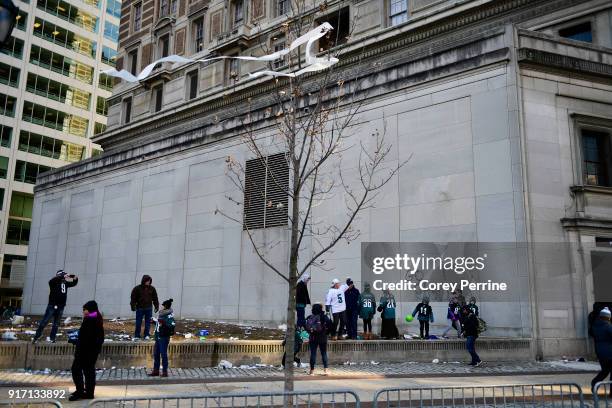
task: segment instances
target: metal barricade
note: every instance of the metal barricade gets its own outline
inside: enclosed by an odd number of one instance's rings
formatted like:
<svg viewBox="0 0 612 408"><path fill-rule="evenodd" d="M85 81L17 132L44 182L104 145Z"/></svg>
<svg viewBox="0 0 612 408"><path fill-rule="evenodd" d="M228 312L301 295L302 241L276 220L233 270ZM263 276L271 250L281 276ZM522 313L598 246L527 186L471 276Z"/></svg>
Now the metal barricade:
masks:
<svg viewBox="0 0 612 408"><path fill-rule="evenodd" d="M16 399L10 399L8 400L0 400L0 407L13 408L62 408L62 404L56 400L38 400Z"/></svg>
<svg viewBox="0 0 612 408"><path fill-rule="evenodd" d="M603 381L595 384L593 391L593 399L595 408L602 407L612 407L612 398L611 394L612 390L612 381ZM603 388L603 394L599 394Z"/></svg>
<svg viewBox="0 0 612 408"><path fill-rule="evenodd" d="M488 407L523 408L530 407L583 407L584 400L581 387L573 383L561 384L539 384L480 386L389 388L380 390L375 393L373 403L373 408L408 407Z"/></svg>
<svg viewBox="0 0 612 408"><path fill-rule="evenodd" d="M281 407L292 408L312 408L316 407L325 408L360 408L361 404L358 396L353 390L331 390L327 391L262 392L244 393L228 393L185 395L170 395L147 398L132 398L98 399L92 400L87 406L92 408L188 408L246 407L269 408Z"/></svg>

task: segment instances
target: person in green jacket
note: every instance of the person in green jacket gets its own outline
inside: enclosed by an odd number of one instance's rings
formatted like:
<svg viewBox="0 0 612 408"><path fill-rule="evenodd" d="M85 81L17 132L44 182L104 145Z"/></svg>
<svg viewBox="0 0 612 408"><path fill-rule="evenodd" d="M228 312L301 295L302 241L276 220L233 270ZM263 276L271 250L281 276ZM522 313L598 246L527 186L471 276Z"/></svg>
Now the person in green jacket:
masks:
<svg viewBox="0 0 612 408"><path fill-rule="evenodd" d="M383 295L380 300L380 304L377 310L381 313L382 322L381 329L381 338L388 339L395 339L399 338L399 332L395 323L396 307L396 302L394 297L387 288L383 291Z"/></svg>
<svg viewBox="0 0 612 408"><path fill-rule="evenodd" d="M364 339L368 340L372 339L372 319L376 312L376 301L375 297L371 292L371 288L370 284L366 282L364 285L364 289L359 298L359 317L363 320L364 334Z"/></svg>

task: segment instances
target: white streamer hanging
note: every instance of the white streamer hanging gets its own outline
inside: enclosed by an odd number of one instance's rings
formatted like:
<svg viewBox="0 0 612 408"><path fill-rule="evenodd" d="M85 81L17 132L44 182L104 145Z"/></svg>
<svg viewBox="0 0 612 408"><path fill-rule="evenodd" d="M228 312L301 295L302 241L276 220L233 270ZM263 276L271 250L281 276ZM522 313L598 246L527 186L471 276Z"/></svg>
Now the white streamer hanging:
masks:
<svg viewBox="0 0 612 408"><path fill-rule="evenodd" d="M285 77L296 77L308 72L315 72L327 69L339 61L336 57L326 57L322 58L316 57L316 51L314 50L315 42L327 34L333 28L329 23L325 22L314 29L299 37L291 43L290 47L271 54L259 57L245 56L223 56L205 59L192 59L183 57L176 55L172 55L158 59L145 67L137 76L123 69L119 71L112 69L101 71L104 73L111 76L120 78L128 82L138 82L145 79L150 75L157 64L165 62L179 63L206 62L225 59L235 59L252 61L271 62L281 58L300 46L306 44L305 57L305 67L298 71L291 73L285 73L268 70L260 71L253 73L249 73L249 77L254 78L262 76Z"/></svg>

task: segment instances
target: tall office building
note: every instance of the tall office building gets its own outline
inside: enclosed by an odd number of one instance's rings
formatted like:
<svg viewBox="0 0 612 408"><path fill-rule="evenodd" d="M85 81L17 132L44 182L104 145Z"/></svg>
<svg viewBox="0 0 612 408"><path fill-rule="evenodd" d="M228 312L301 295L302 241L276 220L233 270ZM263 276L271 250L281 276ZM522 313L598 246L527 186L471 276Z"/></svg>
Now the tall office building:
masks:
<svg viewBox="0 0 612 408"><path fill-rule="evenodd" d="M20 305L31 224L34 185L40 173L95 155L98 151L90 138L106 129L107 99L111 93L112 81L99 71L114 66L118 39L121 2L117 0L15 0L19 10L16 27L8 44L2 50L0 58L0 256L3 260L0 284L0 304Z"/></svg>

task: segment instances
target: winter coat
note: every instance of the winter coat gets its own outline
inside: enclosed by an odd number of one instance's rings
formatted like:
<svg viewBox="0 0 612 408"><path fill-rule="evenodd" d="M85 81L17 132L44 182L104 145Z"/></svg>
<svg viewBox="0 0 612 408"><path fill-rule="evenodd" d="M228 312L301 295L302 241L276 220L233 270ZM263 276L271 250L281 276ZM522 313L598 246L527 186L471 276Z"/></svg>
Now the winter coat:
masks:
<svg viewBox="0 0 612 408"><path fill-rule="evenodd" d="M72 282L67 281L62 277L56 276L49 280L49 288L50 288L48 304L52 306L56 306L59 308L65 307L67 298L67 288L76 286L78 282L78 278L76 276Z"/></svg>
<svg viewBox="0 0 612 408"><path fill-rule="evenodd" d="M452 302L450 302L448 307L447 314L447 319L454 321L460 320L461 308L458 303Z"/></svg>
<svg viewBox="0 0 612 408"><path fill-rule="evenodd" d="M320 333L310 333L309 339L309 343L327 343L327 334L329 330L332 326L332 322L323 311L320 315L321 324L324 330Z"/></svg>
<svg viewBox="0 0 612 408"><path fill-rule="evenodd" d="M311 301L310 301L308 289L306 283L302 281L297 282L296 293L296 304L299 305L306 305L311 304Z"/></svg>
<svg viewBox="0 0 612 408"><path fill-rule="evenodd" d="M345 293L346 309L348 311L355 312L359 311L360 305L359 298L360 300L360 291L354 287L348 289Z"/></svg>
<svg viewBox="0 0 612 408"><path fill-rule="evenodd" d="M376 309L376 301L375 297L372 293L368 291L364 291L360 296L359 301L360 307L359 314L362 319L372 319L375 313Z"/></svg>
<svg viewBox="0 0 612 408"><path fill-rule="evenodd" d="M478 332L479 322L477 318L474 314L471 314L465 318L463 322L463 332L465 337L471 336L476 337L478 337Z"/></svg>
<svg viewBox="0 0 612 408"><path fill-rule="evenodd" d="M97 311L84 318L79 331L78 338L76 342L75 353L75 358L87 364L94 364L101 350L104 339L103 318L99 311Z"/></svg>
<svg viewBox="0 0 612 408"><path fill-rule="evenodd" d="M432 324L434 321L433 310L429 304L423 303L422 302L417 305L412 313L413 318L414 317L418 315L417 319L420 321L430 321Z"/></svg>
<svg viewBox="0 0 612 408"><path fill-rule="evenodd" d="M155 328L155 338L157 339L161 337L172 337L170 336L165 336L161 334L160 333L160 327L161 327L167 324L167 320L170 315L174 313L173 312L172 308L168 308L170 309L161 309L158 314L157 321Z"/></svg>
<svg viewBox="0 0 612 408"><path fill-rule="evenodd" d="M380 300L380 305L378 309L381 313L381 319L395 319L396 315L396 304L395 299L393 295L387 296L388 295L383 295Z"/></svg>
<svg viewBox="0 0 612 408"><path fill-rule="evenodd" d="M600 361L605 361L612 362L612 324L609 322L598 318L593 322L592 329L594 339L596 355Z"/></svg>
<svg viewBox="0 0 612 408"><path fill-rule="evenodd" d="M150 280L152 284L152 278L148 275L144 275L141 281L141 284L134 287L131 293L131 299L130 303L132 311L139 309L146 309L151 308L153 305L156 311L159 309L159 303L157 293L155 288L151 285L145 285L146 282Z"/></svg>

